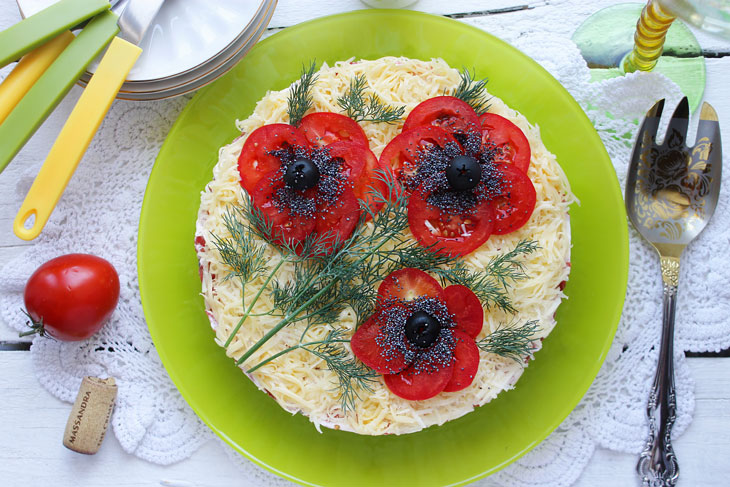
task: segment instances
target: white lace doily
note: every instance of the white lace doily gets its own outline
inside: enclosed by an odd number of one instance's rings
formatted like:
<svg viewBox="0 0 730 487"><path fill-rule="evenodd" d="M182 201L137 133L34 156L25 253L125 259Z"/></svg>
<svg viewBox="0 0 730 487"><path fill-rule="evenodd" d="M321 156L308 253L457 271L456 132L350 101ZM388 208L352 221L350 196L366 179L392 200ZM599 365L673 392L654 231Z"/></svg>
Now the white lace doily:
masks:
<svg viewBox="0 0 730 487"><path fill-rule="evenodd" d="M116 101L41 236L29 249L4 267L0 284L0 309L4 321L21 331L26 320L21 313L23 284L37 266L55 256L73 252L86 252L106 257L119 271L122 286L120 303L111 321L94 337L84 343L65 343L36 338L31 349L36 376L46 389L60 399L72 402L84 375L115 376L120 389L112 429L126 452L162 465L183 460L214 436L186 404L164 371L147 330L140 303L136 267L136 243L138 220L147 178L163 140L187 99L178 99L147 103ZM576 480L591 457L596 446L634 453L641 451L646 433L644 409L657 357L661 318L661 290L659 264L652 251L632 229L630 236L631 261L626 303L616 338L596 381L578 407L549 438L513 465L475 485L532 486L568 486ZM636 133L636 122L659 97L668 97L668 107L679 101L678 87L660 75L642 73L593 84L575 45L566 38L545 34L522 37L505 29L494 32L537 60L567 88L584 109L596 127L623 183L632 141L613 134ZM681 434L690 422L694 407L693 382L681 350L718 350L730 346L730 269L723 260L730 252L727 233L730 217L726 190L720 199L713 221L684 254L677 313L676 348L676 378L679 402L675 435ZM17 182L0 175L2 187L15 187L20 205L44 156L29 146L18 157L31 169ZM283 485L288 484L223 446L249 479L257 485ZM53 116L60 123L69 106L65 104ZM729 188L730 171L726 171L724 186Z"/></svg>

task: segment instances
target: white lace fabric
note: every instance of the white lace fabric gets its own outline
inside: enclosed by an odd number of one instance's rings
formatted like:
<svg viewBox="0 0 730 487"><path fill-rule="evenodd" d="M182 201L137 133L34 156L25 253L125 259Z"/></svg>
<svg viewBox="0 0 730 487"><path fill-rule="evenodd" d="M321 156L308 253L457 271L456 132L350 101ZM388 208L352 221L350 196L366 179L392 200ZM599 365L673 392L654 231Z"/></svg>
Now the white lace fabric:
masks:
<svg viewBox="0 0 730 487"><path fill-rule="evenodd" d="M24 253L5 265L0 282L0 311L5 322L20 331L25 327L22 293L27 278L43 262L65 253L84 252L106 257L117 269L121 282L121 300L110 322L90 340L69 344L35 337L31 350L36 377L47 390L61 400L72 402L83 376L115 376L120 389L113 418L113 431L126 452L157 464L169 464L186 459L204 443L216 437L184 402L163 368L149 334L140 303L136 263L137 228L146 183L155 158L170 127L187 100L180 98L148 103L116 101L41 236ZM570 486L580 475L597 446L637 454L642 448L647 432L644 410L656 363L661 324L661 284L658 260L653 250L631 228L629 281L623 315L613 344L600 373L579 405L552 435L518 461L475 485L532 486ZM675 356L678 414L674 434L679 436L691 421L694 406L693 381L681 351L719 350L730 346L730 269L724 261L730 250L727 234L729 216L727 190L721 196L712 222L683 255L678 298ZM567 38L546 34L518 37L505 30L496 33L539 62L558 79L581 105L601 136L623 187L632 141L613 134L636 133L636 122L657 99L665 97L670 108L681 98L678 87L659 74L635 74L591 84L589 73L575 45ZM284 485L288 482L258 467L220 442L254 485ZM18 156L30 169L15 185L19 206L40 166L28 161L33 151L24 149ZM64 117L64 107L51 117ZM725 171L724 186L728 187L729 171ZM13 184L3 174L0 183Z"/></svg>

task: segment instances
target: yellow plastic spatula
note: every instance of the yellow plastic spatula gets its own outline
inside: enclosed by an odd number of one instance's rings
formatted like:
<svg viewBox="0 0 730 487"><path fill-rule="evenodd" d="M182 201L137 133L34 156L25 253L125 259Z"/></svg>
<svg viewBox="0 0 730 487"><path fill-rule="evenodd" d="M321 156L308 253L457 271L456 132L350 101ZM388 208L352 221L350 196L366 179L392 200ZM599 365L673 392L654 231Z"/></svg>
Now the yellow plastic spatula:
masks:
<svg viewBox="0 0 730 487"><path fill-rule="evenodd" d="M38 236L45 225L70 179L128 74L142 51L136 46L117 37L112 40L109 48L62 129L16 216L13 227L14 233L23 240L31 240ZM32 216L36 217L31 225L26 228L25 223Z"/></svg>
<svg viewBox="0 0 730 487"><path fill-rule="evenodd" d="M164 0L129 0L118 22L122 33L112 41L101 62L61 131L36 179L30 189L14 221L13 230L16 235L26 241L37 237L47 222L59 199L128 74L141 53L141 49L137 46Z"/></svg>
<svg viewBox="0 0 730 487"><path fill-rule="evenodd" d="M0 125L5 119L32 86L63 51L76 37L70 31L66 31L27 54L22 58L0 86Z"/></svg>

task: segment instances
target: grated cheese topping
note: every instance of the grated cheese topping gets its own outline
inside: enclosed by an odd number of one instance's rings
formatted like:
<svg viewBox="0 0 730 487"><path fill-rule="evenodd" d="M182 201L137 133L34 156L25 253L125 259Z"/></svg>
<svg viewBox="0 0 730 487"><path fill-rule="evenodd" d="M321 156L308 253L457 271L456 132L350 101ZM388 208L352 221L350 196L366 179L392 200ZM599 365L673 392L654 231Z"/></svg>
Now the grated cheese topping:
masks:
<svg viewBox="0 0 730 487"><path fill-rule="evenodd" d="M473 383L463 391L442 393L428 400L408 401L393 395L381 380L374 385L372 393L362 392L354 410L345 415L341 409L336 377L319 358L304 350L296 350L283 355L248 376L257 386L271 395L285 410L306 415L318 430L322 426L370 435L410 433L457 418L494 399L501 391L513 388L527 364L519 364L509 359L481 352L479 368ZM570 228L568 208L575 200L562 169L541 141L539 128L495 97L490 97L490 111L508 118L524 132L530 143L532 156L528 174L537 192L537 203L528 224L507 235L492 235L486 243L465 258L466 265L475 270L483 270L492 257L513 249L522 238L538 241L539 250L523 258L528 279L515 282L510 291L512 303L519 312L515 316L495 309L485 312L484 327L477 340L504 326L519 326L530 320L537 320L540 328L537 338L545 338L556 325L554 315L564 295L558 285L568 279L570 254ZM321 68L313 88L314 111L342 112L337 102L356 75L365 75L369 92L377 95L383 103L394 106L406 105L406 116L418 103L451 90L459 84L459 73L438 58L428 62L404 58L388 57L370 61L343 61ZM230 144L220 149L218 162L213 170L213 179L202 193L196 234L211 243L213 234L224 238L229 235L221 218L228 206L242 203L245 194L240 185L237 161L247 135L264 124L287 123L287 89L264 95L249 118L235 122L242 135ZM217 343L222 346L243 314L243 301L248 306L264 283L265 275L248 283L242 300L241 283L234 279L223 280L228 271L214 245L198 244L197 249L201 269L202 293ZM226 352L235 361L280 320L277 316L250 316L233 339ZM258 350L244 365L249 367L282 350L298 343L304 324L296 323L284 328ZM401 132L402 122L393 124L362 122L361 126L369 139L371 149L377 157L389 142ZM274 309L272 300L265 290L252 310L253 315ZM354 312L347 310L340 314L338 325L354 332L357 324ZM323 339L331 327L321 325L311 327L306 341ZM287 263L280 268L276 278L283 282L293 277L293 265ZM271 270L281 259L280 254L270 246L267 259Z"/></svg>

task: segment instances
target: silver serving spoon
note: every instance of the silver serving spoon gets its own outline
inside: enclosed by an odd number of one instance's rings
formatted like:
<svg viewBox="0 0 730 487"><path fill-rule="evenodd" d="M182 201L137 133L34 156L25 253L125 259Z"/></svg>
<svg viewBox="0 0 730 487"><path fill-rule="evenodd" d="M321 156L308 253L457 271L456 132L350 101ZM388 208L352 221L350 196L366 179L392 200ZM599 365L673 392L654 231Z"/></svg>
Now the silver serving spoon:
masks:
<svg viewBox="0 0 730 487"><path fill-rule="evenodd" d="M636 466L644 486L674 486L680 471L671 443L671 432L676 416L676 399L674 381L673 344L675 309L681 254L685 247L705 228L715 209L720 191L722 162L720 130L715 110L707 103L703 102L695 145L688 148L686 141L689 118L689 107L686 96L675 109L662 144L656 142L657 131L665 100L659 101L649 110L640 128L630 163L625 195L627 212L633 225L659 253L663 285L663 326L658 365L647 407L650 435Z"/></svg>

